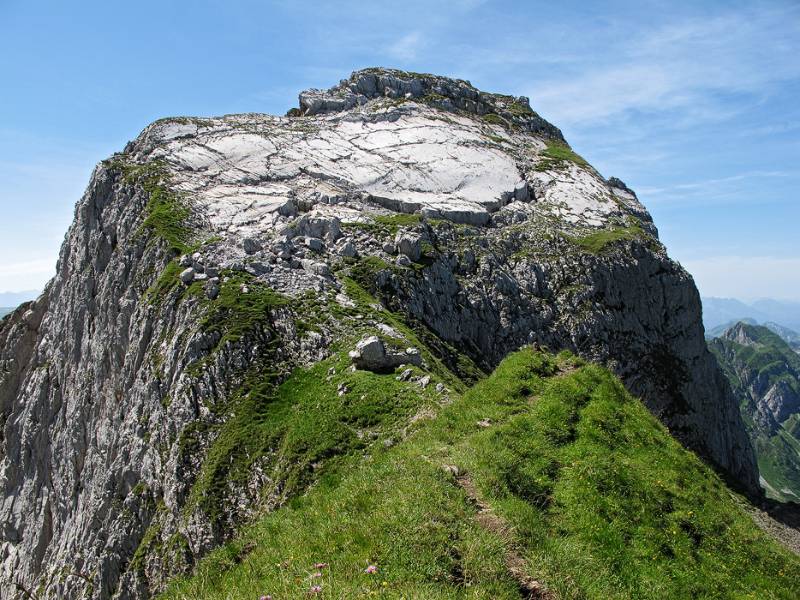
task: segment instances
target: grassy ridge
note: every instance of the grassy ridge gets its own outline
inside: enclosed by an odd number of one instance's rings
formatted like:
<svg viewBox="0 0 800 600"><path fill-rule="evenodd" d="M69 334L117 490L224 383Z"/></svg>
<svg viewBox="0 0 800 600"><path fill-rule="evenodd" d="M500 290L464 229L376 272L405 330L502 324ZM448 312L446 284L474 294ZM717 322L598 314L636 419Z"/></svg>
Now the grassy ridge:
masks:
<svg viewBox="0 0 800 600"><path fill-rule="evenodd" d="M584 365L567 355L552 356L523 350L507 358L493 374L444 407L431 404L408 426L400 443L370 445L368 458L338 471L341 477L315 487L289 505L261 518L233 541L200 562L194 576L174 582L163 598L256 598L265 593L277 598L303 598L317 589L323 598L520 598L519 581L508 568L508 553L515 552L528 574L544 584L557 598L796 598L800 590L800 561L763 535L737 506L721 481L692 454L681 448L635 398L630 397L615 377L599 367ZM464 481L468 480L504 527L486 527ZM287 389L287 403L304 395ZM323 405L326 411L341 413L343 406ZM367 565L375 565L377 573L365 573ZM378 403L366 410L380 414ZM304 434L313 440L314 427Z"/></svg>

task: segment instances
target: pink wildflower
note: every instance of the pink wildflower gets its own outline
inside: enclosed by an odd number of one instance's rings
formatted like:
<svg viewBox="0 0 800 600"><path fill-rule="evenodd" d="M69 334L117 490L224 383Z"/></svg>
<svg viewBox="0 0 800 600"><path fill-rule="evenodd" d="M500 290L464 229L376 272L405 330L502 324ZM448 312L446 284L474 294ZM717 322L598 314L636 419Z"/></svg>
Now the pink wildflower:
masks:
<svg viewBox="0 0 800 600"><path fill-rule="evenodd" d="M318 563L315 563L314 568L317 569L323 569L328 567L328 563L322 562Z"/></svg>
<svg viewBox="0 0 800 600"><path fill-rule="evenodd" d="M312 574L312 578L319 578L323 576L324 575L320 572L316 572Z"/></svg>
<svg viewBox="0 0 800 600"><path fill-rule="evenodd" d="M262 595L260 598L260 600L273 600L271 595L269 594L265 594L267 595Z"/></svg>
<svg viewBox="0 0 800 600"><path fill-rule="evenodd" d="M315 585L310 588L309 593L310 594L317 594L322 592L322 586L320 585Z"/></svg>
<svg viewBox="0 0 800 600"><path fill-rule="evenodd" d="M378 570L376 565L370 565L363 571L367 574L373 574L377 573Z"/></svg>

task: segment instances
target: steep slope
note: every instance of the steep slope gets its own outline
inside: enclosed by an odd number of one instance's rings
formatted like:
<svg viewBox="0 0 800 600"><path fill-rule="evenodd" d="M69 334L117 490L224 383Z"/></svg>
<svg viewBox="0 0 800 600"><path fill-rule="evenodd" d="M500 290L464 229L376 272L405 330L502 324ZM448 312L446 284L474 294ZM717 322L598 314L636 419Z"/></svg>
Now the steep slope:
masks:
<svg viewBox="0 0 800 600"><path fill-rule="evenodd" d="M206 119L176 118L154 122L121 152L96 168L61 251L56 275L39 299L16 310L0 324L0 413L4 429L0 454L2 592L9 597L140 598L156 591L258 514L280 507L349 460L355 460L402 429L420 406L363 374L336 392L349 403L348 387L361 389L345 419L331 418L296 370L350 351L363 336L381 335L390 361L416 364L408 376L459 391L525 343L568 349L610 366L678 438L718 466L745 489L757 490L756 461L731 392L703 340L698 294L688 273L669 259L646 210L621 180L605 180L568 146L558 130L531 110L526 99L481 92L464 81L386 70L364 70L328 91L307 91L286 118L249 114Z"/></svg>
<svg viewBox="0 0 800 600"><path fill-rule="evenodd" d="M765 537L733 500L724 484L692 454L682 449L610 373L564 354L555 357L526 349L507 357L490 377L444 406L434 405L408 429L397 446L376 448L364 464L354 469L336 486L319 486L291 506L266 516L199 564L196 576L175 582L163 598L257 598L268 593L277 598L304 598L317 585L322 597L353 598L379 594L395 598L656 598L796 598L800 590L800 559ZM372 564L377 572L364 572Z"/></svg>
<svg viewBox="0 0 800 600"><path fill-rule="evenodd" d="M720 337L710 341L709 345L729 379L740 403L740 408L755 448L762 481L769 495L780 500L800 501L800 356L778 335L766 327L739 323L729 329Z"/></svg>
<svg viewBox="0 0 800 600"><path fill-rule="evenodd" d="M762 325L777 335L783 340L796 352L800 352L800 333L792 329L771 321L767 321Z"/></svg>

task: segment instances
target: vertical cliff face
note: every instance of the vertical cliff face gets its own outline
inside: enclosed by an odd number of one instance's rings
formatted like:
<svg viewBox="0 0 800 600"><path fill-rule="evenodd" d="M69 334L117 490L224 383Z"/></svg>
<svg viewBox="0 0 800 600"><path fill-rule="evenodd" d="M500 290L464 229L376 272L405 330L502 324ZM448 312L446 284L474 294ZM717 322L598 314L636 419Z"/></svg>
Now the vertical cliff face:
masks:
<svg viewBox="0 0 800 600"><path fill-rule="evenodd" d="M464 81L386 70L365 70L327 91L305 91L290 116L236 115L211 119L167 119L150 125L134 142L95 170L62 248L56 275L41 298L0 321L0 523L3 597L144 598L225 538L236 524L303 491L292 465L273 452L252 449L232 424L246 417L266 385L286 381L295 366L312 364L366 333L387 334L374 310L405 322L455 377L476 375L472 364L488 370L519 346L532 343L571 350L611 366L679 438L751 490L758 486L755 459L730 390L704 343L698 295L690 276L667 257L650 217L633 192L617 179L606 180L567 146L558 130L531 111L527 99L481 92ZM372 293L382 304L361 315L357 291Z"/></svg>

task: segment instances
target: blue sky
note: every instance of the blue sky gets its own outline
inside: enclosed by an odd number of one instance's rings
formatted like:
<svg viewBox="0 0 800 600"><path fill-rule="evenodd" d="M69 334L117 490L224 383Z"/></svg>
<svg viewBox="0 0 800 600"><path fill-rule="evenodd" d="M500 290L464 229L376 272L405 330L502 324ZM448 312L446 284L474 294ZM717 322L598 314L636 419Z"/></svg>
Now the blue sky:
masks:
<svg viewBox="0 0 800 600"><path fill-rule="evenodd" d="M800 2L510 2L473 0L380 2L281 2L225 1L51 2L0 0L0 291L40 288L53 272L59 246L94 165L133 138L151 121L167 115L214 115L239 112L283 113L294 104L301 88L330 86L359 67L380 65L463 77L482 89L529 96L534 109L563 129L569 142L606 176L617 175L635 189L654 217L671 255L691 270L703 295L800 299L800 202Z"/></svg>

